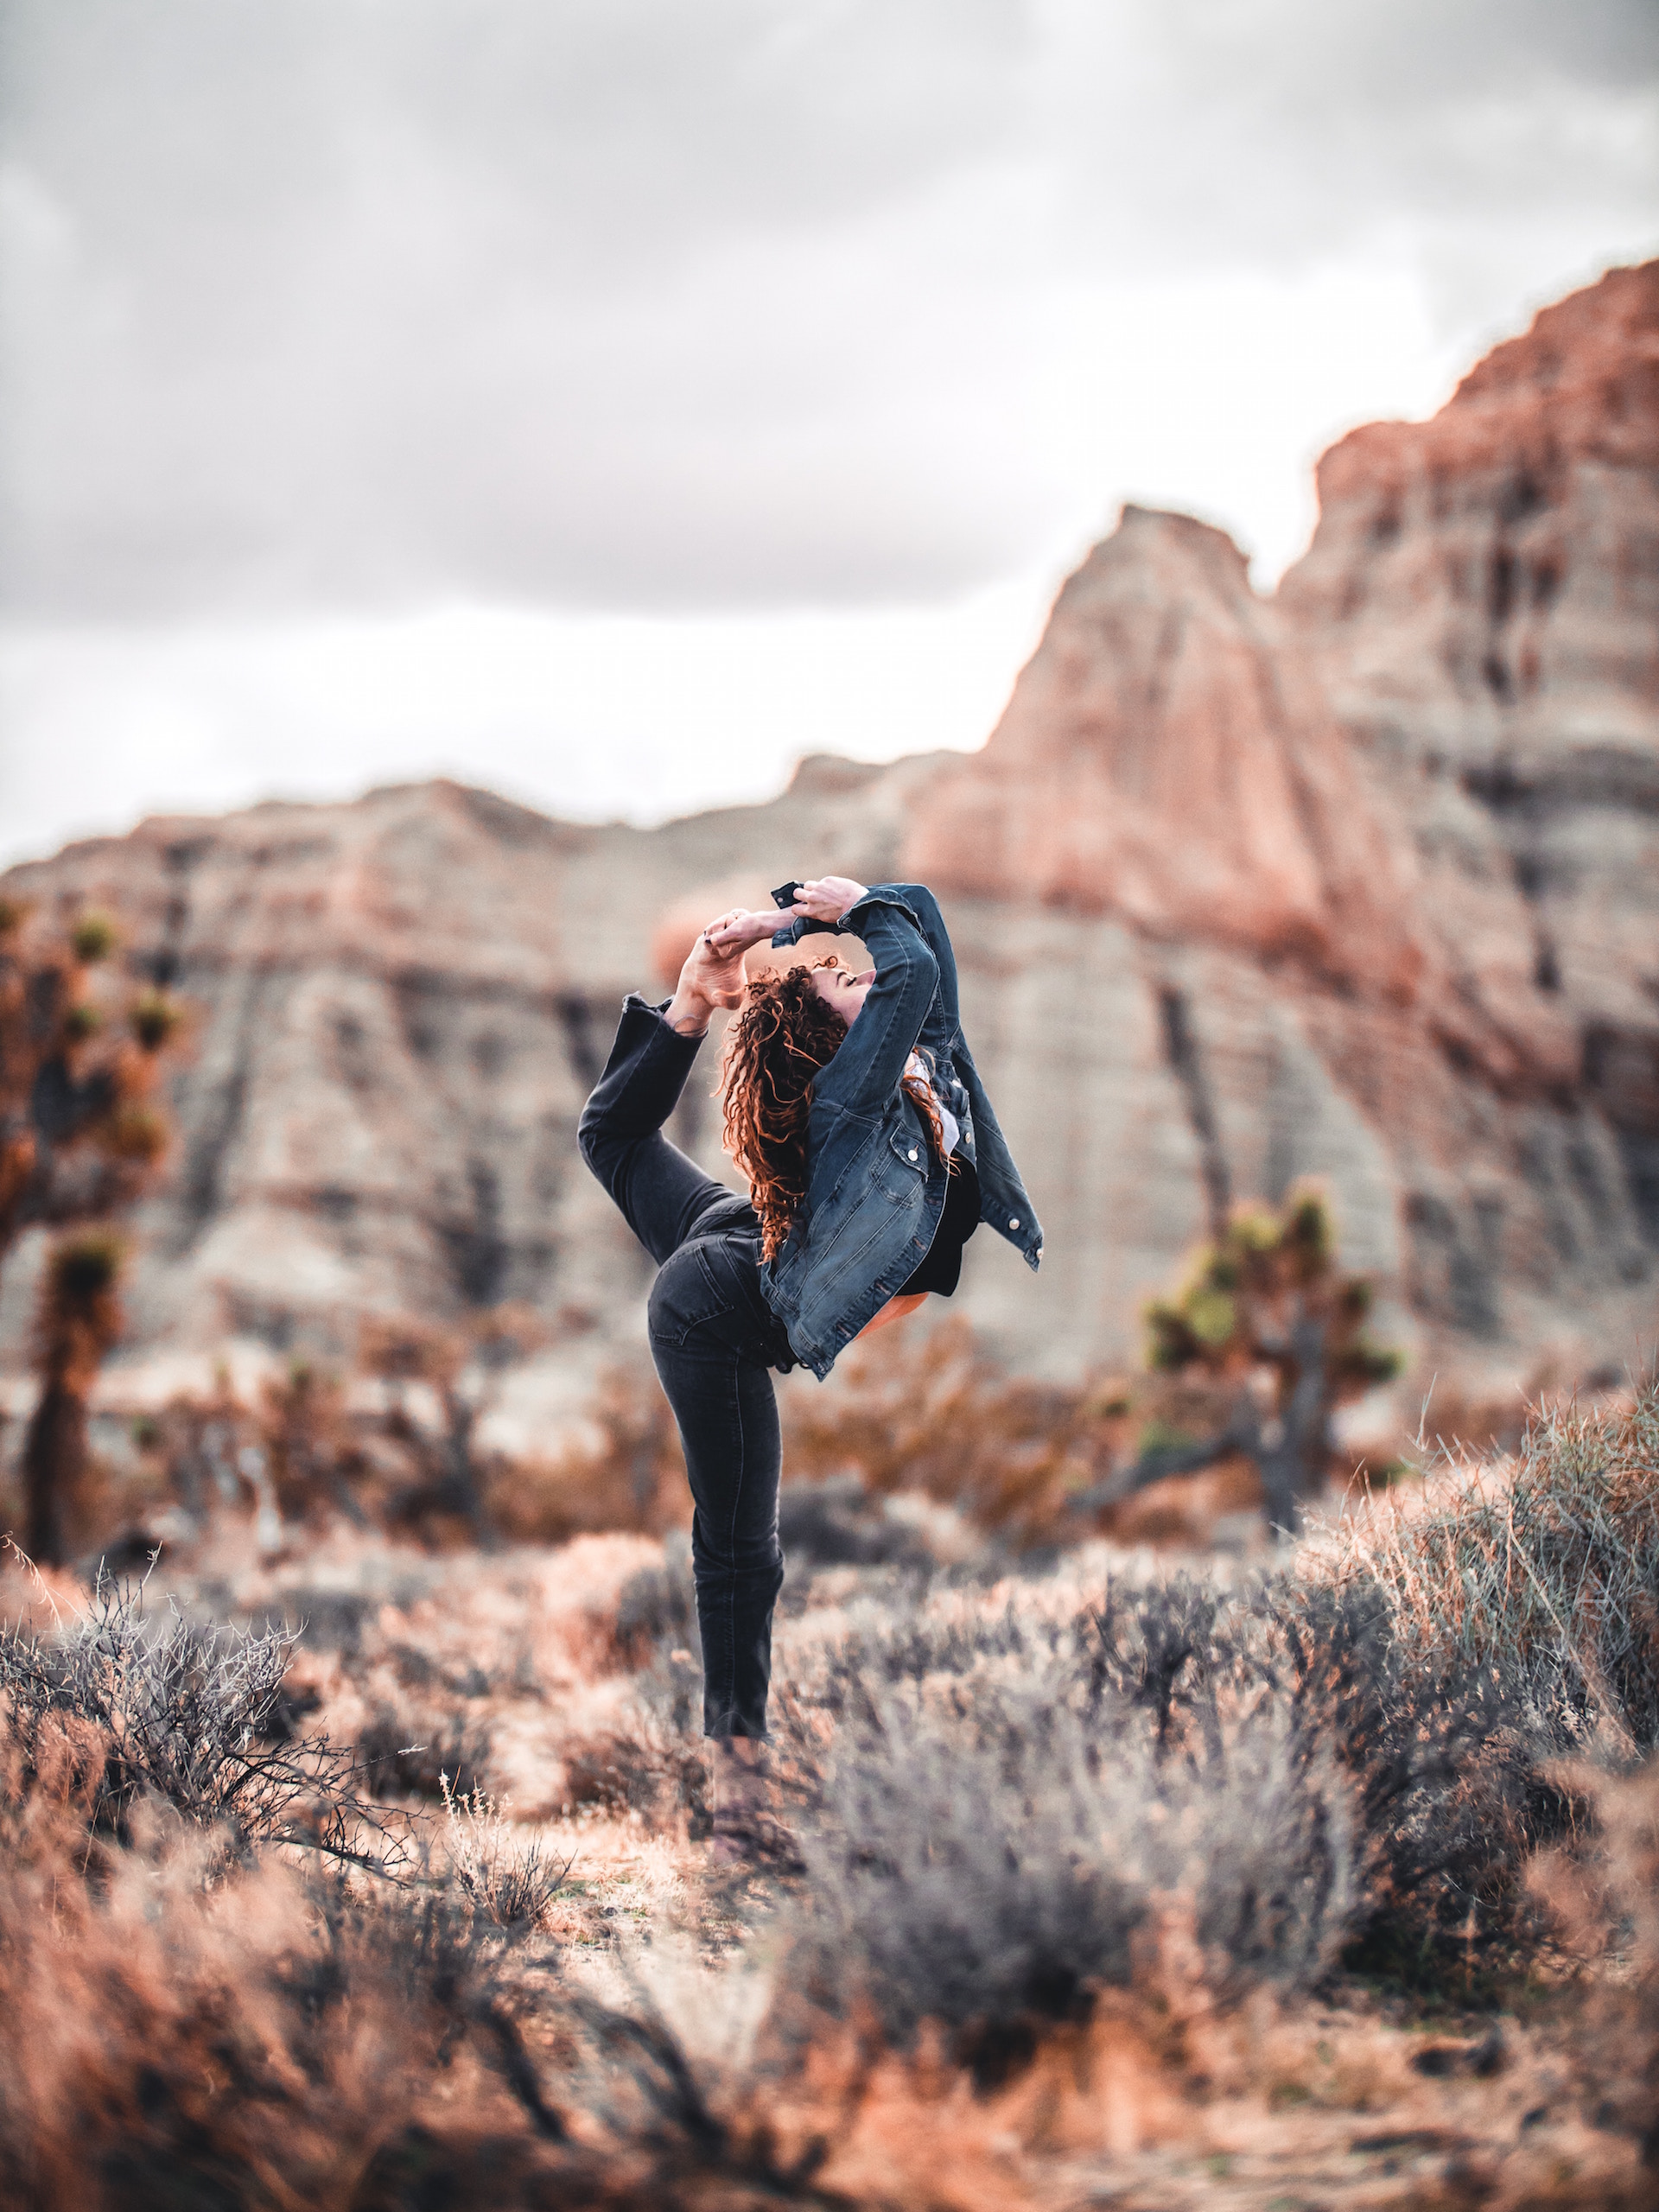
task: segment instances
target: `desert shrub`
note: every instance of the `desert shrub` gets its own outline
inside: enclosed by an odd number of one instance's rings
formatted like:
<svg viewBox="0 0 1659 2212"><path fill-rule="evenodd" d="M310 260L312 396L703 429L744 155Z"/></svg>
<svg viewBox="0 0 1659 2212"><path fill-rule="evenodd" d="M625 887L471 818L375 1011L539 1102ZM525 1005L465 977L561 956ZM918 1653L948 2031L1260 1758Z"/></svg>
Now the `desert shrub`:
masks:
<svg viewBox="0 0 1659 2212"><path fill-rule="evenodd" d="M619 1596L613 1632L617 1657L624 1666L640 1669L674 1648L696 1649L698 1635L695 1585L689 1541L677 1531L664 1541L662 1561L641 1569L626 1581Z"/></svg>
<svg viewBox="0 0 1659 2212"><path fill-rule="evenodd" d="M810 1890L798 1937L804 1979L827 2005L872 2004L889 2036L906 2042L927 2018L943 2024L958 2056L993 2073L1052 2021L1085 2015L1100 1990L1135 1978L1138 1934L1176 1897L1220 1988L1268 1980L1302 1986L1328 1967L1353 1929L1363 1843L1356 1832L1352 1789L1327 1744L1307 1741L1294 1700L1279 1694L1268 1655L1229 1641L1211 1604L1185 1587L1107 1601L1071 1622L1030 1629L1008 1613L925 1639L896 1636L833 1656L817 1694L837 1715L828 1745L814 1738L810 1710L794 1719L791 1748L807 1777L799 1840Z"/></svg>
<svg viewBox="0 0 1659 2212"><path fill-rule="evenodd" d="M488 1841L469 1836L456 1847L455 1878L399 1887L302 1873L261 1857L226 1863L207 1835L139 1824L132 1847L90 1880L76 1852L40 1823L9 1835L0 1869L0 2012L7 2063L0 2079L0 2198L39 2212L146 2212L170 2205L293 2212L402 2212L441 2204L459 2212L665 2212L823 2202L808 2179L815 2153L785 2168L728 2068L692 2056L646 1999L607 2003L564 1983L532 1909L547 1888L545 1869L527 1885L524 1859L507 1869Z"/></svg>
<svg viewBox="0 0 1659 2212"><path fill-rule="evenodd" d="M1532 1855L1594 1821L1592 1794L1555 1760L1574 1750L1619 1766L1651 1748L1659 1734L1659 1410L1651 1388L1624 1411L1558 1409L1536 1415L1513 1460L1491 1466L1462 1459L1432 1471L1418 1497L1392 1491L1310 1547L1286 1636L1303 1653L1303 1676L1348 1745L1343 1756L1363 1783L1367 1830L1376 1838L1372 1909L1353 1961L1411 1981L1482 1979L1491 1960L1525 1953L1543 1934L1543 1916L1528 1882Z"/></svg>
<svg viewBox="0 0 1659 2212"><path fill-rule="evenodd" d="M628 1530L656 1535L690 1523L690 1503L676 1425L666 1401L649 1370L618 1366L603 1374L588 1414L588 1433L544 1459L497 1463L489 1477L486 1502L492 1525L515 1541L557 1544L584 1533Z"/></svg>
<svg viewBox="0 0 1659 2212"><path fill-rule="evenodd" d="M338 1651L348 1658L355 1657L362 1645L364 1627L376 1610L374 1601L364 1591L301 1586L284 1592L282 1605L284 1627L310 1651Z"/></svg>
<svg viewBox="0 0 1659 2212"><path fill-rule="evenodd" d="M1525 1881L1529 1853L1560 1829L1569 1809L1513 1706L1487 1677L1415 1664L1376 1593L1306 1587L1283 1576L1226 1594L1179 1579L1151 1588L1115 1587L1069 1619L1012 1603L1001 1612L923 1605L842 1640L782 1712L779 1791L791 1801L809 1886L802 1951L826 2003L869 2002L901 2041L925 2018L945 2023L959 2052L1007 2051L1139 1972L1149 1936L1174 1916L1203 1957L1205 1980L1223 1999L1262 1982L1306 1988L1341 1961L1419 1983L1459 1979L1466 1994L1538 1926Z"/></svg>
<svg viewBox="0 0 1659 2212"><path fill-rule="evenodd" d="M359 1364L381 1383L386 1401L380 1432L406 1457L410 1471L388 1503L392 1521L434 1534L447 1522L460 1524L479 1542L489 1540L483 1487L494 1455L480 1450L479 1425L497 1402L505 1371L544 1342L546 1332L530 1308L503 1305L483 1309L445 1328L408 1316L364 1319L359 1332ZM416 1402L423 1395L435 1418L421 1418Z"/></svg>
<svg viewBox="0 0 1659 2212"><path fill-rule="evenodd" d="M505 1928L451 1892L357 1894L340 1884L303 1884L267 1866L251 1866L204 1894L199 1863L176 1853L170 1859L130 1858L103 1891L77 1881L60 1861L0 1867L0 2007L8 2025L9 2063L0 2095L0 2165L5 2199L39 2212L149 2212L171 2205L267 2212L756 2212L774 2204L845 2205L810 2185L822 2146L785 2165L724 2067L695 2058L648 2002L607 2003L556 1984L524 1924Z"/></svg>
<svg viewBox="0 0 1659 2212"><path fill-rule="evenodd" d="M47 2212L144 2212L161 2204L347 2209L375 2143L399 2134L445 2082L467 2100L477 2125L522 2146L563 2133L524 2055L519 2021L524 2002L507 1985L508 1941L492 1922L447 1891L353 1893L336 1882L305 1882L265 1862L217 1872L202 1838L191 1848L175 1839L124 1854L101 1884L77 1879L73 1859L12 1853L0 1878L7 1941L0 1948L0 2004L9 2024L8 2082L0 2098L0 2164L22 2200ZM545 2115L537 2121L514 2073Z"/></svg>
<svg viewBox="0 0 1659 2212"><path fill-rule="evenodd" d="M17 1629L0 1634L0 1694L4 1698L3 1782L5 1798L16 1808L39 1794L78 1806L93 1830L124 1839L137 1806L148 1796L162 1801L194 1824L231 1837L239 1847L271 1840L308 1845L341 1858L380 1861L401 1850L357 1793L353 1756L321 1736L296 1737L283 1712L283 1680L295 1643L289 1634L200 1627L168 1611L157 1618L146 1613L143 1587L99 1581L84 1617L44 1638Z"/></svg>
<svg viewBox="0 0 1659 2212"><path fill-rule="evenodd" d="M872 1495L855 1473L814 1482L786 1484L779 1494L779 1535L791 1572L830 1566L922 1565L931 1562L931 1554L918 1530L884 1510L884 1501Z"/></svg>
<svg viewBox="0 0 1659 2212"><path fill-rule="evenodd" d="M1625 1410L1548 1409L1535 1415L1513 1459L1494 1465L1459 1459L1430 1471L1420 1499L1387 1496L1348 1525L1324 1554L1329 1573L1342 1585L1377 1592L1400 1646L1417 1664L1497 1681L1551 1748L1562 1751L1585 1745L1598 1729L1612 1732L1629 1751L1644 1754L1659 1742L1659 1390L1649 1384Z"/></svg>
<svg viewBox="0 0 1659 2212"><path fill-rule="evenodd" d="M1526 1884L1529 1854L1572 1818L1572 1805L1548 1777L1546 1750L1493 1673L1424 1662L1402 1644L1375 1592L1311 1588L1290 1582L1274 1606L1274 1639L1304 1738L1326 1745L1353 1786L1362 1849L1363 1896L1345 1963L1409 1986L1483 2000L1501 1996L1505 1979L1541 1931Z"/></svg>
<svg viewBox="0 0 1659 2212"><path fill-rule="evenodd" d="M1105 1746L1081 1713L1027 1688L1022 1696L976 1694L972 1713L940 1713L887 1692L836 1749L818 1823L804 1831L801 1847L812 1895L801 1946L810 1986L828 2005L872 2002L888 2036L907 2042L925 2019L944 2024L957 2055L981 2070L1032 2044L1044 2024L1087 2016L1100 1989L1135 1979L1136 1936L1159 1901L1176 1893L1223 1988L1267 1979L1306 1983L1332 1961L1347 1936L1355 1878L1350 1812L1333 1761L1314 1768L1299 1758L1284 1710L1269 1706L1225 1735L1202 1765L1158 1763L1145 1729L1129 1730Z"/></svg>
<svg viewBox="0 0 1659 2212"><path fill-rule="evenodd" d="M889 1586L890 1606L822 1654L805 1695L810 1707L836 1721L858 1711L875 1687L963 1677L1000 1660L1030 1671L1043 1663L1043 1656L1057 1649L1063 1631L1058 1625L1026 1615L1011 1598L1001 1611L934 1610L926 1603L935 1586L931 1575L912 1575Z"/></svg>
<svg viewBox="0 0 1659 2212"><path fill-rule="evenodd" d="M1659 1759L1649 1758L1639 1770L1618 1777L1580 1764L1561 1777L1572 1783L1592 1816L1535 1862L1529 1877L1559 1941L1582 1970L1611 1964L1613 1973L1581 1980L1575 2031L1585 2079L1595 2086L1594 2122L1599 2127L1624 2126L1641 2139L1649 2171L1659 2161Z"/></svg>
<svg viewBox="0 0 1659 2212"><path fill-rule="evenodd" d="M256 1415L259 1442L255 1447L268 1470L276 1505L285 1521L320 1520L333 1510L359 1523L366 1516L356 1492L366 1467L365 1457L347 1409L343 1379L304 1360L294 1360L282 1377L267 1379L261 1386Z"/></svg>
<svg viewBox="0 0 1659 2212"><path fill-rule="evenodd" d="M1131 1401L1121 1382L1093 1382L1076 1389L1007 1376L988 1356L966 1322L953 1319L915 1340L905 1328L887 1332L850 1354L839 1384L821 1393L793 1393L785 1400L785 1471L791 1482L820 1483L852 1477L874 1495L915 1490L957 1508L982 1529L1018 1547L1074 1541L1077 1531L1069 1501L1111 1463L1131 1433Z"/></svg>
<svg viewBox="0 0 1659 2212"><path fill-rule="evenodd" d="M564 1797L569 1804L641 1813L656 1821L690 1811L694 1835L706 1834L708 1775L702 1735L702 1672L695 1587L689 1539L674 1530L664 1541L662 1559L631 1575L620 1592L613 1623L610 1656L614 1664L633 1673L630 1716L622 1724L569 1746L564 1754Z"/></svg>
<svg viewBox="0 0 1659 2212"><path fill-rule="evenodd" d="M571 1746L564 1758L566 1804L597 1808L616 1814L636 1812L656 1822L689 1813L694 1838L708 1834L709 1771L701 1730L701 1676L687 1669L678 1692L679 1710L664 1716L660 1701L648 1698L626 1726Z"/></svg>

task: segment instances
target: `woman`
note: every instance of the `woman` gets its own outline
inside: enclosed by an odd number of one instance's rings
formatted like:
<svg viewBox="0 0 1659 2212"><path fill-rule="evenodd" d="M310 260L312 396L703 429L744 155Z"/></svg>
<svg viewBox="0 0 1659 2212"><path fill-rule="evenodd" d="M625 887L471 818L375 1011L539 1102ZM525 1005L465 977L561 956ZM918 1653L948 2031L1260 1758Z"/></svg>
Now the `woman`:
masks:
<svg viewBox="0 0 1659 2212"><path fill-rule="evenodd" d="M957 1287L963 1245L983 1218L1038 1267L1042 1235L962 1035L954 959L938 905L924 887L828 877L795 887L782 915L733 910L708 925L685 962L674 997L656 1008L630 994L606 1072L587 1103L579 1130L583 1154L659 1268L648 1306L652 1356L678 1425L694 1500L693 1560L704 1670L704 1732L716 1745L715 1839L721 1856L741 1856L759 1800L755 1770L766 1731L772 1618L784 1570L776 1524L781 1443L770 1370L804 1363L822 1380L849 1341ZM738 1010L728 1034L722 1084L728 1149L751 1183L747 1199L712 1181L662 1135L716 1007ZM857 975L833 957L745 984L743 952L766 938L782 947L822 930L856 934L876 964Z"/></svg>

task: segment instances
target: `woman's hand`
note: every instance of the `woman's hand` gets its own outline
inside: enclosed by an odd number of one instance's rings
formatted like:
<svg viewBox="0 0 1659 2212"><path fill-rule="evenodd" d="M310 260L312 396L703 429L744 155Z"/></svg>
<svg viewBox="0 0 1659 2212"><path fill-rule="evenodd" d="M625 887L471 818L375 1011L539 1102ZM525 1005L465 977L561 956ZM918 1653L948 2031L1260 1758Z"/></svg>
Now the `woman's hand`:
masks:
<svg viewBox="0 0 1659 2212"><path fill-rule="evenodd" d="M791 912L793 916L833 925L867 896L867 887L851 879L831 875L798 885Z"/></svg>
<svg viewBox="0 0 1659 2212"><path fill-rule="evenodd" d="M703 1034L715 1007L734 1008L741 1004L747 983L743 965L744 950L773 933L783 918L739 908L729 910L704 928L683 966L675 997L664 1017L681 1034Z"/></svg>
<svg viewBox="0 0 1659 2212"><path fill-rule="evenodd" d="M741 951L757 943L768 942L791 917L775 909L755 911L733 909L705 929L703 938L717 950L723 952L735 948Z"/></svg>

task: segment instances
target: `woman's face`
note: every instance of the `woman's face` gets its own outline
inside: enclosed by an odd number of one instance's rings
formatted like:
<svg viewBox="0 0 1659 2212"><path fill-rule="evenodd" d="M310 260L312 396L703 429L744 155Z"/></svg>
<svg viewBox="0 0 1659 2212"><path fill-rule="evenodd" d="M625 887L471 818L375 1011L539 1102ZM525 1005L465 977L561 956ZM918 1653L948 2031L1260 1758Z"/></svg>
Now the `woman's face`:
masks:
<svg viewBox="0 0 1659 2212"><path fill-rule="evenodd" d="M850 1027L861 1011L876 976L874 968L857 975L838 963L817 968L812 976L812 986L817 995Z"/></svg>

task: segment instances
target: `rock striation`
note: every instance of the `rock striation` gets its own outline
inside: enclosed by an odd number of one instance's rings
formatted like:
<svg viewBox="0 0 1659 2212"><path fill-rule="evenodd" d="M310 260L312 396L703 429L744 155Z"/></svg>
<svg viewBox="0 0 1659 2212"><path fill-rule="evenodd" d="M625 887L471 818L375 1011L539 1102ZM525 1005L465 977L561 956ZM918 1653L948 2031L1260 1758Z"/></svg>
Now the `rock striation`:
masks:
<svg viewBox="0 0 1659 2212"><path fill-rule="evenodd" d="M1444 1372L1522 1376L1547 1357L1570 1370L1642 1355L1659 1306L1659 264L1611 273L1486 357L1430 423L1370 425L1320 461L1320 521L1306 556L1265 599L1226 536L1187 518L1131 507L1059 594L1047 632L982 752L869 766L815 757L776 801L640 830L574 827L446 782L375 792L348 806L268 805L218 820L158 820L10 873L7 892L120 912L135 968L177 988L196 1009L192 1050L174 1085L178 1141L169 1180L146 1205L130 1359L233 1344L342 1350L362 1309L443 1313L512 1297L544 1311L573 1375L638 1333L648 1268L575 1158L574 1125L626 989L669 972L700 917L791 874L918 875L940 889L957 940L969 1027L1049 1235L1036 1281L986 1238L969 1248L964 1303L1010 1359L1052 1374L1133 1358L1138 1306L1230 1203L1317 1174L1333 1188L1349 1259L1381 1277L1395 1328ZM675 1130L716 1172L712 1050ZM0 1348L15 1358L27 1317L28 1265L0 1286Z"/></svg>
<svg viewBox="0 0 1659 2212"><path fill-rule="evenodd" d="M1649 1241L1659 1226L1659 264L1620 270L1539 315L1528 334L1496 347L1427 424L1375 424L1347 436L1319 461L1320 523L1311 548L1277 594L1291 649L1315 676L1380 798L1409 830L1424 925L1433 932L1446 979L1438 1018L1503 1086L1576 1100L1618 1130L1634 1219Z"/></svg>

